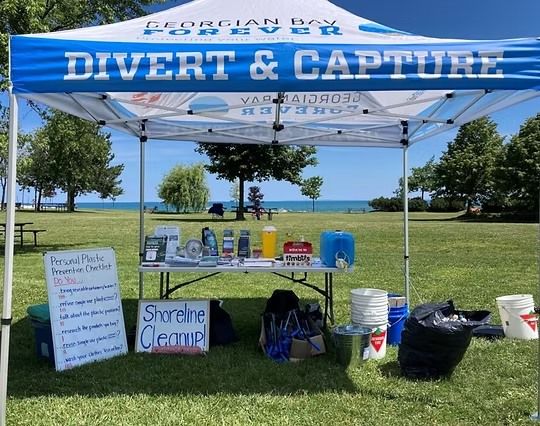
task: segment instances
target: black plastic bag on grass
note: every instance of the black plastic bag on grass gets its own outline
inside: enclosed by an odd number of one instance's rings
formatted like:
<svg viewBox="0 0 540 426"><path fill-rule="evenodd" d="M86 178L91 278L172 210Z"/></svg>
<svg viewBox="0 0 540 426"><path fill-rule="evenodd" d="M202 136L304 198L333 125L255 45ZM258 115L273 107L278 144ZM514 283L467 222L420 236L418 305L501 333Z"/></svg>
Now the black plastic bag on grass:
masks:
<svg viewBox="0 0 540 426"><path fill-rule="evenodd" d="M411 313L405 323L398 352L398 360L402 374L406 377L417 379L433 379L450 376L464 356L472 338L472 332L474 328L489 323L491 315L489 311L460 311L455 309L453 302L450 300L445 302L418 305Z"/></svg>
<svg viewBox="0 0 540 426"><path fill-rule="evenodd" d="M285 316L289 311L298 310L300 309L299 304L299 299L295 293L291 290L277 289L273 291L273 292L270 298L267 299L266 307L264 313L273 313L281 316Z"/></svg>
<svg viewBox="0 0 540 426"><path fill-rule="evenodd" d="M221 300L210 300L210 316L209 339L210 346L226 345L238 341L239 339L233 326L232 319L228 312L221 307Z"/></svg>

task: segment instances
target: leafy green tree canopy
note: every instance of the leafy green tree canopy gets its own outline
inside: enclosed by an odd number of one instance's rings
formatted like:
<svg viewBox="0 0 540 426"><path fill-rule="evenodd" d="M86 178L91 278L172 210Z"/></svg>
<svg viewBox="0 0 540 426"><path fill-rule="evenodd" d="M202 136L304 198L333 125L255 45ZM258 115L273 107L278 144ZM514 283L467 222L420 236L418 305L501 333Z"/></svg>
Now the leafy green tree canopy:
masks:
<svg viewBox="0 0 540 426"><path fill-rule="evenodd" d="M206 180L204 167L201 163L190 166L177 165L166 175L161 183L158 187L158 196L167 204L174 207L177 212L200 211L204 209L208 202L210 192Z"/></svg>
<svg viewBox="0 0 540 426"><path fill-rule="evenodd" d="M281 145L220 144L199 143L196 150L200 154L207 155L211 163L205 166L206 170L217 175L218 179L222 179L232 182L239 178L239 207L236 219L243 220L244 186L245 182L259 181L260 182L272 179L279 181L287 181L293 184L300 185L302 181L301 174L304 168L318 164L316 157L316 148L307 146L297 147Z"/></svg>
<svg viewBox="0 0 540 426"><path fill-rule="evenodd" d="M313 176L302 181L301 187L301 191L302 195L306 196L312 200L312 211L315 212L315 202L321 195L321 188L323 184L323 178L319 176Z"/></svg>
<svg viewBox="0 0 540 426"><path fill-rule="evenodd" d="M455 139L448 144L448 150L444 152L436 169L439 190L437 195L442 195L461 198L467 202L467 213L470 213L473 203L478 201L495 187L495 173L499 157L502 153L503 139L497 131L496 123L485 117L461 126Z"/></svg>
<svg viewBox="0 0 540 426"><path fill-rule="evenodd" d="M508 193L511 199L515 200L515 204L522 209L533 212L538 212L540 180L540 113L529 119L520 127L518 134L513 136L510 141L505 147L505 157L503 163L503 168L504 178L502 183L503 187Z"/></svg>
<svg viewBox="0 0 540 426"><path fill-rule="evenodd" d="M48 149L49 163L42 166L48 168L53 185L67 193L68 211L74 211L75 197L90 192L117 192L116 188L120 182L118 178L123 170L124 165L110 165L114 158L111 148L110 134L102 132L99 125L53 109L45 115L45 125L38 132L41 138L48 143Z"/></svg>

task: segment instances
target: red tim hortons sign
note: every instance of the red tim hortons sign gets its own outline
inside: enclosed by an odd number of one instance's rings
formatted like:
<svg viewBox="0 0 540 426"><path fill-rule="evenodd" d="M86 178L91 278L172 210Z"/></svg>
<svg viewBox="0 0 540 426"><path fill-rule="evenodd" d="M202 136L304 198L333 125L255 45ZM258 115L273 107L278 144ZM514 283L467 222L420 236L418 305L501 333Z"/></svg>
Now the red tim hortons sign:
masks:
<svg viewBox="0 0 540 426"><path fill-rule="evenodd" d="M311 266L312 262L312 244L308 242L297 242L289 241L284 244L283 250L284 256L284 266Z"/></svg>

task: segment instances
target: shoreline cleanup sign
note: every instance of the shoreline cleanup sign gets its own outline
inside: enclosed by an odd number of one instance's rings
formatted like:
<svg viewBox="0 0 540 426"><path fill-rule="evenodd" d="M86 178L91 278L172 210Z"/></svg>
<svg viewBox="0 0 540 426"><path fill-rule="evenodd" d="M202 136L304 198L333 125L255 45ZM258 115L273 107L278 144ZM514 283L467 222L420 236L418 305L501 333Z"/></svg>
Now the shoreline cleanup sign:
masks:
<svg viewBox="0 0 540 426"><path fill-rule="evenodd" d="M116 266L115 254L112 248L104 248L49 252L45 253L44 258L50 313L56 370L61 371L81 365L127 353L128 349Z"/></svg>
<svg viewBox="0 0 540 426"><path fill-rule="evenodd" d="M207 352L209 348L209 300L139 300L136 340L136 352L171 353L185 353L194 354Z"/></svg>

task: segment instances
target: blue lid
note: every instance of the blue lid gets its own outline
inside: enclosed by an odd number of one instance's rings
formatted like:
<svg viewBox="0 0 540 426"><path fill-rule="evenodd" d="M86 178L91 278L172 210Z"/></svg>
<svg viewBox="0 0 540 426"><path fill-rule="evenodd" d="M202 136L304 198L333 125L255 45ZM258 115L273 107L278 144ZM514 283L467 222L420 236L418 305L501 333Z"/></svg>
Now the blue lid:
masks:
<svg viewBox="0 0 540 426"><path fill-rule="evenodd" d="M36 305L32 305L27 308L27 312L30 318L33 320L41 322L50 322L50 313L48 304L38 304Z"/></svg>

